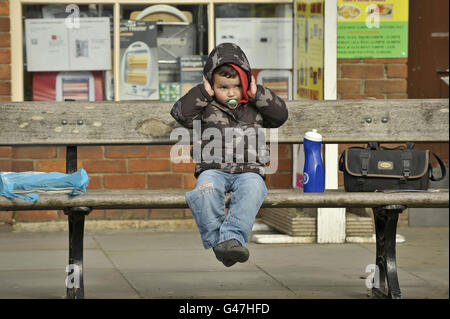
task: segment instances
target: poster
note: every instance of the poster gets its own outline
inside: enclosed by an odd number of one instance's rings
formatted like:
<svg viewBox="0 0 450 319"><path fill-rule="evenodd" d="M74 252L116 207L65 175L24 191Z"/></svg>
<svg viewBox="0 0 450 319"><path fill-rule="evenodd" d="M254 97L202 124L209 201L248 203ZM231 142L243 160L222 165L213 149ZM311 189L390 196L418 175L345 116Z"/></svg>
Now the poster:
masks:
<svg viewBox="0 0 450 319"><path fill-rule="evenodd" d="M408 0L377 0L373 1L355 0L338 0L338 22L337 45L337 58L404 58L408 56Z"/></svg>
<svg viewBox="0 0 450 319"><path fill-rule="evenodd" d="M159 100L159 94L160 90L159 83L158 53L157 40L157 27L155 21L144 21L124 20L120 22L120 69L119 84L120 100Z"/></svg>
<svg viewBox="0 0 450 319"><path fill-rule="evenodd" d="M216 45L223 43L229 42L237 44L245 53L252 68L259 69L292 69L292 63L293 37L292 32L293 28L292 23L292 18L216 18Z"/></svg>
<svg viewBox="0 0 450 319"><path fill-rule="evenodd" d="M296 67L297 79L297 88L296 97L301 99L316 100L323 100L323 80L324 74L323 69L324 63L323 59L324 53L324 47L323 43L324 33L324 1L319 1L304 0L297 1L296 10L297 46L297 63Z"/></svg>
<svg viewBox="0 0 450 319"><path fill-rule="evenodd" d="M110 25L109 18L80 18L79 27L68 28L66 24L66 19L62 18L56 19L25 19L25 33L27 68L27 72L46 71L78 71L107 70L111 69L111 52Z"/></svg>

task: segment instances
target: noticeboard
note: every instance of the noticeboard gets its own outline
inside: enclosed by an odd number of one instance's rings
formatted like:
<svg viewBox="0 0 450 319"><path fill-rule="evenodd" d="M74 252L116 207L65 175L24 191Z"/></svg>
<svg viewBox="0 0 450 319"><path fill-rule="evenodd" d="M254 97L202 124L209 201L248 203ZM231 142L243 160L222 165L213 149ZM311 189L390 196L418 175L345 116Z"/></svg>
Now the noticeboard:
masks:
<svg viewBox="0 0 450 319"><path fill-rule="evenodd" d="M373 1L355 0L338 0L338 9L337 58L404 58L408 56L408 0L377 0Z"/></svg>
<svg viewBox="0 0 450 319"><path fill-rule="evenodd" d="M109 18L105 17L97 18L80 18L78 24L74 26L68 25L66 18L48 19L25 19L25 35L27 66L27 72L48 71L77 71L110 70L112 66L111 63L111 52L110 23Z"/></svg>

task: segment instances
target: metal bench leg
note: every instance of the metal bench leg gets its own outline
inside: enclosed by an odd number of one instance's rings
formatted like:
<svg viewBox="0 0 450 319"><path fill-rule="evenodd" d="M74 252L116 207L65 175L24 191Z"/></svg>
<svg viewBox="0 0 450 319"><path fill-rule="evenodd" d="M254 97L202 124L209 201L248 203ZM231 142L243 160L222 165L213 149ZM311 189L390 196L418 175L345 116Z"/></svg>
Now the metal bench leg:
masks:
<svg viewBox="0 0 450 319"><path fill-rule="evenodd" d="M376 264L378 268L378 276L379 287L372 287L372 296L376 298L382 298L401 299L401 293L398 281L396 259L396 233L398 217L401 212L407 208L403 205L390 205L386 206L381 206L373 208L375 221L376 237ZM388 291L386 294L385 284L387 280Z"/></svg>
<svg viewBox="0 0 450 319"><path fill-rule="evenodd" d="M66 299L84 299L83 263L83 250L84 228L85 216L91 212L91 208L87 207L74 207L64 210L64 214L68 215L69 231L69 264L66 270L68 273L66 281L66 286L67 290L66 295Z"/></svg>

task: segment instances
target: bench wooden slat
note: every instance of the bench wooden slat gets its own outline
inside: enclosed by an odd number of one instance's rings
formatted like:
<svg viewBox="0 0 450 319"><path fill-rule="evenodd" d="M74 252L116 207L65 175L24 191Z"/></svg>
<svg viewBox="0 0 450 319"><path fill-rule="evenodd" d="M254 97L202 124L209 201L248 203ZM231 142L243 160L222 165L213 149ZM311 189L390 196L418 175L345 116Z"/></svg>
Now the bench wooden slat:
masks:
<svg viewBox="0 0 450 319"><path fill-rule="evenodd" d="M0 102L0 145L98 145L121 144L174 144L178 140L170 140L170 133L178 126L169 113L173 103L154 101L131 101L124 102ZM373 141L399 143L408 141L437 143L449 141L449 99L416 100L347 100L325 101L288 101L289 119L278 131L278 143L301 143L305 131L315 128L323 135L324 143L365 143L369 140ZM366 118L371 118L371 123L366 122ZM387 122L383 123L382 118L386 118ZM80 119L84 124L77 124ZM68 121L64 126L61 121Z"/></svg>
<svg viewBox="0 0 450 319"><path fill-rule="evenodd" d="M19 199L11 199L0 196L0 211L11 210L28 210L63 209L68 207L87 206L96 209L110 209L155 208L187 208L184 190L165 190L161 191L153 190L93 190L84 195L72 197L62 194L42 194L37 202L32 203ZM371 207L385 205L406 205L410 207L449 207L449 194L448 190L421 192L370 193L348 193L341 191L327 191L323 193L305 193L292 189L271 189L263 205L265 207L293 208L298 207Z"/></svg>

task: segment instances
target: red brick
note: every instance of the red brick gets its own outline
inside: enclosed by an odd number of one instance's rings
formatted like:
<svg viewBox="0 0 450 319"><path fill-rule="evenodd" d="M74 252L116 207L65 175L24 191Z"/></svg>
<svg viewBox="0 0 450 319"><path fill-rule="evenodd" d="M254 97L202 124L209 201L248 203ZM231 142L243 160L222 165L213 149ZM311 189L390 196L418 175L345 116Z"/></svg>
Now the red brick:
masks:
<svg viewBox="0 0 450 319"><path fill-rule="evenodd" d="M10 34L8 33L0 33L0 47L4 47L9 48L11 45L10 38Z"/></svg>
<svg viewBox="0 0 450 319"><path fill-rule="evenodd" d="M6 222L10 222L12 221L13 213L14 212L8 211L0 211L0 222L4 223Z"/></svg>
<svg viewBox="0 0 450 319"><path fill-rule="evenodd" d="M366 99L371 98L380 99L384 99L384 95L382 94L351 94L345 93L347 94L342 94L342 99L348 100L353 99Z"/></svg>
<svg viewBox="0 0 450 319"><path fill-rule="evenodd" d="M0 65L0 80L10 80L11 78L11 66L9 65Z"/></svg>
<svg viewBox="0 0 450 319"><path fill-rule="evenodd" d="M12 148L9 146L0 146L0 158L5 157L10 157L12 154Z"/></svg>
<svg viewBox="0 0 450 319"><path fill-rule="evenodd" d="M145 188L145 184L146 176L144 175L133 175L129 174L131 175L105 175L104 178L104 187L107 188L116 188L120 189L133 188Z"/></svg>
<svg viewBox="0 0 450 319"><path fill-rule="evenodd" d="M387 77L390 78L407 78L408 76L408 66L405 64L401 65L388 65L387 68Z"/></svg>
<svg viewBox="0 0 450 319"><path fill-rule="evenodd" d="M365 85L365 92L368 93L406 93L407 89L407 81L405 80L366 80Z"/></svg>
<svg viewBox="0 0 450 319"><path fill-rule="evenodd" d="M0 15L7 15L5 16L9 15L9 2L7 1L0 1Z"/></svg>
<svg viewBox="0 0 450 319"><path fill-rule="evenodd" d="M86 216L86 220L99 220L104 219L105 215L105 211L103 210L95 209L97 210L92 210L90 214Z"/></svg>
<svg viewBox="0 0 450 319"><path fill-rule="evenodd" d="M4 96L0 95L0 101L11 101L11 97L10 95Z"/></svg>
<svg viewBox="0 0 450 319"><path fill-rule="evenodd" d="M13 157L16 158L35 159L56 158L56 147L13 147Z"/></svg>
<svg viewBox="0 0 450 319"><path fill-rule="evenodd" d="M126 172L126 165L125 160L83 160L83 166L85 170L89 173L107 173L122 172Z"/></svg>
<svg viewBox="0 0 450 319"><path fill-rule="evenodd" d="M339 171L338 174L338 186L343 186L344 184L344 177L343 172Z"/></svg>
<svg viewBox="0 0 450 319"><path fill-rule="evenodd" d="M363 61L367 63L381 63L386 64L395 63L399 64L402 63L406 63L408 62L408 58L365 58Z"/></svg>
<svg viewBox="0 0 450 319"><path fill-rule="evenodd" d="M276 174L272 175L271 180L271 186L275 187L276 188L288 188L292 187L292 174L288 173L290 174Z"/></svg>
<svg viewBox="0 0 450 319"><path fill-rule="evenodd" d="M279 144L278 147L278 158L292 158L291 153L292 155L292 146L287 144Z"/></svg>
<svg viewBox="0 0 450 319"><path fill-rule="evenodd" d="M9 17L0 17L0 32L9 32L10 30L10 21Z"/></svg>
<svg viewBox="0 0 450 319"><path fill-rule="evenodd" d="M193 218L192 211L188 208L184 210L184 214L185 218Z"/></svg>
<svg viewBox="0 0 450 319"><path fill-rule="evenodd" d="M153 172L170 171L170 160L166 159L162 160L129 160L129 172Z"/></svg>
<svg viewBox="0 0 450 319"><path fill-rule="evenodd" d="M61 172L65 173L66 171L66 164L65 160L40 160L36 161L36 169L37 171L46 172Z"/></svg>
<svg viewBox="0 0 450 319"><path fill-rule="evenodd" d="M267 174L266 176L265 183L266 187L270 188L269 187L271 184L271 177L274 175L270 174Z"/></svg>
<svg viewBox="0 0 450 319"><path fill-rule="evenodd" d="M343 64L342 67L342 78L354 78L358 79L367 78L384 78L384 65L375 65L353 64Z"/></svg>
<svg viewBox="0 0 450 319"><path fill-rule="evenodd" d="M13 160L12 163L12 171L17 172L31 171L35 171L34 166L34 162L32 161L21 161Z"/></svg>
<svg viewBox="0 0 450 319"><path fill-rule="evenodd" d="M172 169L173 172L178 172L193 173L195 169L196 164L194 163L180 163L178 164L173 164Z"/></svg>
<svg viewBox="0 0 450 319"><path fill-rule="evenodd" d="M1 159L0 160L0 171L7 172L13 171L12 170L12 164L11 160Z"/></svg>
<svg viewBox="0 0 450 319"><path fill-rule="evenodd" d="M278 159L277 168L277 170L275 171L280 172L287 171L291 172L293 167L292 164L292 159L286 158L288 159ZM273 162L272 160L271 163L275 164L274 160Z"/></svg>
<svg viewBox="0 0 450 319"><path fill-rule="evenodd" d="M194 188L197 180L194 175L193 173L191 174L185 174L183 175L183 179L184 189L186 189L190 190Z"/></svg>
<svg viewBox="0 0 450 319"><path fill-rule="evenodd" d="M88 189L99 189L103 187L102 184L103 176L89 176L90 180L89 182Z"/></svg>
<svg viewBox="0 0 450 319"><path fill-rule="evenodd" d="M126 146L106 146L105 149L105 157L108 158L141 158L146 157L147 152L147 148L146 146L132 145L128 145Z"/></svg>
<svg viewBox="0 0 450 319"><path fill-rule="evenodd" d="M101 146L78 146L77 149L77 158L80 159L102 159L103 157L103 150ZM59 147L58 157L61 158L66 158L66 152L67 148L65 147Z"/></svg>
<svg viewBox="0 0 450 319"><path fill-rule="evenodd" d="M149 147L149 151L148 156L152 158L169 158L170 156L170 150L172 146L170 145L150 145Z"/></svg>
<svg viewBox="0 0 450 319"><path fill-rule="evenodd" d="M0 95L10 95L11 93L11 83L8 81L0 81Z"/></svg>
<svg viewBox="0 0 450 319"><path fill-rule="evenodd" d="M387 99L408 99L408 94L406 93L402 94L389 94L387 95Z"/></svg>
<svg viewBox="0 0 450 319"><path fill-rule="evenodd" d="M109 209L105 210L105 218L107 219L124 220L142 220L147 219L148 215L148 209L129 209L125 210L119 209Z"/></svg>
<svg viewBox="0 0 450 319"><path fill-rule="evenodd" d="M181 174L159 175L161 174L151 174L153 175L148 175L148 187L151 189L161 189L178 188L182 188L183 186L183 179Z"/></svg>
<svg viewBox="0 0 450 319"><path fill-rule="evenodd" d="M185 214L183 209L151 209L150 212L150 218L155 219L165 219L180 218L184 218Z"/></svg>
<svg viewBox="0 0 450 319"><path fill-rule="evenodd" d="M355 58L353 59L337 59L337 63L339 64L348 63L356 63L361 62L361 59Z"/></svg>
<svg viewBox="0 0 450 319"><path fill-rule="evenodd" d="M359 80L348 80L338 79L337 84L337 89L339 93L360 93L361 81Z"/></svg>
<svg viewBox="0 0 450 319"><path fill-rule="evenodd" d="M2 48L4 49L0 49L0 64L7 64L11 63L11 50L8 48Z"/></svg>
<svg viewBox="0 0 450 319"><path fill-rule="evenodd" d="M58 219L58 215L56 210L43 210L41 211L17 211L14 217L16 221L47 221L56 220Z"/></svg>

